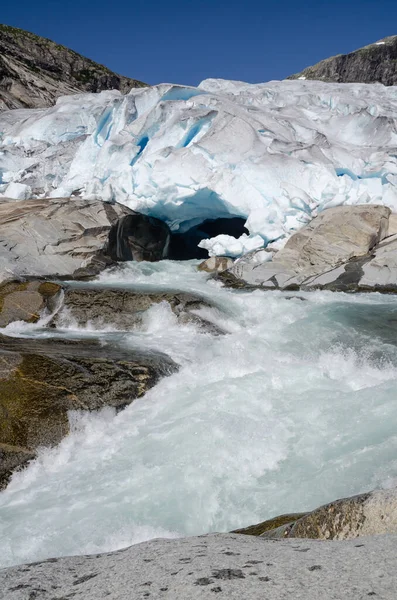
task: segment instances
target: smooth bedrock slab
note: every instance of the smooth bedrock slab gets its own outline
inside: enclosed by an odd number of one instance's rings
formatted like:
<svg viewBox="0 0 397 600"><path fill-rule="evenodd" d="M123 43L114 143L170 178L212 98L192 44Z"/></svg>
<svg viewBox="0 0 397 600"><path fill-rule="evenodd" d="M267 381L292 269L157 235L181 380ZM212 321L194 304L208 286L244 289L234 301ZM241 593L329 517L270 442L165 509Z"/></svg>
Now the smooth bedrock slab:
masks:
<svg viewBox="0 0 397 600"><path fill-rule="evenodd" d="M397 535L389 535L349 541L269 540L248 536L227 534L215 534L204 536L173 540L154 540L108 554L57 559L0 570L0 600L106 600L160 600L226 599L231 600L279 600L283 599L326 600L395 600L397 585Z"/></svg>

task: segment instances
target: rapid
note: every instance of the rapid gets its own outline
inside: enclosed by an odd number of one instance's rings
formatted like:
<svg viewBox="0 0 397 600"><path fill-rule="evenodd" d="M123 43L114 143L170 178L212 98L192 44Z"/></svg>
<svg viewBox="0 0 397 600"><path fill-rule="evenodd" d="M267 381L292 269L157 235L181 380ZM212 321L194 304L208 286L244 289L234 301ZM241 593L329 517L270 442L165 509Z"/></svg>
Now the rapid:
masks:
<svg viewBox="0 0 397 600"><path fill-rule="evenodd" d="M7 335L43 337L58 335L72 338L99 337L104 344L161 350L181 366L178 372L162 380L144 396L119 413L109 408L96 413L70 413L71 433L56 448L42 449L27 469L15 474L7 489L0 494L0 567L58 556L110 551L156 537L174 537L233 530L284 513L308 510L332 500L379 487L391 487L397 482L397 412L396 391L397 369L397 297L373 293L352 295L328 292L294 293L230 290L198 270L196 261L178 262L164 261L156 263L131 263L105 273L89 285L116 285L134 289L190 291L208 299L214 307L201 309L201 314L224 331L224 336L202 330L195 324L180 324L166 303L149 308L139 329L119 332L110 326L80 328L70 319L61 331L47 330L43 321L35 325L14 323L1 331Z"/></svg>

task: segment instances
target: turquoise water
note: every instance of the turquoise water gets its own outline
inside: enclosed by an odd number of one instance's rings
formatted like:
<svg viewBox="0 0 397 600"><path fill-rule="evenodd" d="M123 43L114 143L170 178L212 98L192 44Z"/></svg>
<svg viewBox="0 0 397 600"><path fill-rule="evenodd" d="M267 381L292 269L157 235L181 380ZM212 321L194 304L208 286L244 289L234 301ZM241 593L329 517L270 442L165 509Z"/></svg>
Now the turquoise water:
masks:
<svg viewBox="0 0 397 600"><path fill-rule="evenodd" d="M254 523L285 512L307 510L331 500L381 486L389 487L397 484L397 413L396 390L397 368L397 300L393 296L332 294L327 292L304 294L229 291L197 271L195 263L134 263L101 276L99 283L149 289L181 289L205 295L216 307L203 309L203 315L227 332L222 336L211 335L192 325L180 325L166 303L152 307L146 314L141 329L121 333L107 324L102 331L89 324L82 331L65 314L63 336L100 336L105 343L161 349L181 365L179 372L161 381L157 386L118 415L108 408L97 414L71 413L72 432L56 449L44 449L26 471L16 474L6 491L0 493L0 564L4 566L54 556L112 550L158 536L170 537L229 530ZM11 335L53 336L40 322L37 326L13 325L5 331Z"/></svg>

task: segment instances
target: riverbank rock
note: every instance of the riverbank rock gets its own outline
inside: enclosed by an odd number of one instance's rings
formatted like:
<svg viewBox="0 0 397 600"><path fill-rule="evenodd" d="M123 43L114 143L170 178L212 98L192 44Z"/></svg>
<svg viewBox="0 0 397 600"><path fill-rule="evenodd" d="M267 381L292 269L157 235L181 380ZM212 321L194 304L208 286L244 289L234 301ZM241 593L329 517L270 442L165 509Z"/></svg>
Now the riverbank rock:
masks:
<svg viewBox="0 0 397 600"><path fill-rule="evenodd" d="M390 533L397 534L397 489L375 491L347 498L340 499L318 508L309 513L301 515L283 515L269 521L236 531L248 535L256 535L270 539L301 538L308 538L322 540L345 540ZM274 524L274 528L270 527Z"/></svg>
<svg viewBox="0 0 397 600"><path fill-rule="evenodd" d="M368 538L360 544L355 541L339 541L322 542L310 540L285 540L273 541L255 537L227 534L214 534L183 539L156 539L110 553L50 559L0 570L0 600L59 600L72 598L78 600L214 600L283 600L299 598L303 600L361 600L368 599L395 600L397 581L396 535Z"/></svg>
<svg viewBox="0 0 397 600"><path fill-rule="evenodd" d="M212 333L220 333L220 329L210 322L194 312L211 305L199 296L183 292L154 292L136 291L123 288L96 287L84 287L80 285L76 287L64 286L64 290L61 308L52 321L51 326L60 326L72 319L80 326L84 326L89 323L97 327L112 326L122 330L128 330L142 325L143 314L152 306L163 302L168 303L171 309L181 323L195 323L200 327Z"/></svg>
<svg viewBox="0 0 397 600"><path fill-rule="evenodd" d="M8 445L7 460L0 461L0 480L10 472L10 460L18 464L18 455L22 462L26 461L25 453L32 454L38 446L51 446L57 444L69 431L67 410L97 410L105 406L121 408L143 395L158 382L160 378L176 371L178 366L163 353L129 349L125 351L114 347L104 346L95 341L77 340L9 338L0 335L0 444L4 452L4 445ZM10 459L11 446L20 449L19 456L16 450Z"/></svg>
<svg viewBox="0 0 397 600"><path fill-rule="evenodd" d="M113 261L148 261L152 262L161 260L167 256L168 249L171 235L168 225L164 222L156 218L136 213L130 210L128 214L119 219L112 227L109 233L109 238L106 253Z"/></svg>
<svg viewBox="0 0 397 600"><path fill-rule="evenodd" d="M285 527L290 525L307 514L308 513L293 513L291 514L287 514L281 515L254 525L232 531L231 533L235 533L247 535L260 536L265 533L269 531L273 531L284 526Z"/></svg>
<svg viewBox="0 0 397 600"><path fill-rule="evenodd" d="M24 321L30 323L34 323L38 321L42 313L46 311L50 314L54 309L56 305L56 301L62 289L60 285L51 282L34 281L25 283L17 282L10 282L0 285L0 327L4 327L15 321Z"/></svg>
<svg viewBox="0 0 397 600"><path fill-rule="evenodd" d="M198 270L211 273L219 273L225 271L233 266L234 260L228 257L221 257L215 256L207 259L198 265Z"/></svg>
<svg viewBox="0 0 397 600"><path fill-rule="evenodd" d="M254 256L237 261L229 270L219 275L220 279L232 287L258 287L266 289L329 289L345 291L355 291L360 288L376 286L384 280L389 284L394 275L379 274L383 267L387 268L385 254L391 255L397 247L392 244L392 237L388 237L390 209L384 206L372 205L361 205L357 206L341 206L326 210L290 238L284 248L279 251L270 262L257 262ZM379 267L373 266L367 283L364 276L366 267L368 273L371 268L367 265L376 257L378 251Z"/></svg>
<svg viewBox="0 0 397 600"><path fill-rule="evenodd" d="M79 278L93 276L109 265L117 261L134 260L158 260L165 256L169 239L169 233L167 225L156 219L139 214L117 203L112 204L96 200L86 200L76 197L70 198L51 198L14 201L0 198L0 282L25 277L42 277Z"/></svg>

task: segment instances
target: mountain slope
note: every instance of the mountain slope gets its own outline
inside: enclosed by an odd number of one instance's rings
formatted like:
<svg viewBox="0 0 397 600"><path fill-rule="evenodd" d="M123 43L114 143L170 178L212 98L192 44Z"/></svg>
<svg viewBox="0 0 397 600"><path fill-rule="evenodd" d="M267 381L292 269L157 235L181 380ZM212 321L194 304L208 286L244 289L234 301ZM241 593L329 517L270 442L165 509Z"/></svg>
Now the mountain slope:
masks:
<svg viewBox="0 0 397 600"><path fill-rule="evenodd" d="M142 87L147 84L114 73L102 65L84 57L73 51L52 41L23 30L0 24L0 110L11 108L38 108L51 106L59 96L85 92L97 92L110 89L117 89L126 94L132 87Z"/></svg>
<svg viewBox="0 0 397 600"><path fill-rule="evenodd" d="M346 55L338 55L324 60L316 64L305 69L301 72L291 76L287 79L310 79L341 83L374 83L378 82L388 86L397 85L397 36L389 36L375 43L364 47Z"/></svg>

